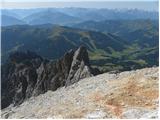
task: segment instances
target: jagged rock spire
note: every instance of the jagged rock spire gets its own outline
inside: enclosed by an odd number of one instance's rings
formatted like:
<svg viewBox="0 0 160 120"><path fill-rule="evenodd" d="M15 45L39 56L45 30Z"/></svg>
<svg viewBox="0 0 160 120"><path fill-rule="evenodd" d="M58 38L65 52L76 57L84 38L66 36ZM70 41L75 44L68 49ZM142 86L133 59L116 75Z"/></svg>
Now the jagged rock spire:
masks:
<svg viewBox="0 0 160 120"><path fill-rule="evenodd" d="M87 50L84 46L80 46L74 53L73 49L68 52L62 57L55 62L46 60L42 58L34 53L30 52L26 52L26 53L19 52L12 54L8 61L9 62L2 66L2 88L3 86L2 95L2 108L4 108L11 104L11 103L15 105L21 104L23 101L31 97L32 96L36 96L40 94L44 93L49 90L53 91L60 87L65 86L67 86L79 81L81 79L87 77L93 76L93 72L91 67L90 67L88 55Z"/></svg>

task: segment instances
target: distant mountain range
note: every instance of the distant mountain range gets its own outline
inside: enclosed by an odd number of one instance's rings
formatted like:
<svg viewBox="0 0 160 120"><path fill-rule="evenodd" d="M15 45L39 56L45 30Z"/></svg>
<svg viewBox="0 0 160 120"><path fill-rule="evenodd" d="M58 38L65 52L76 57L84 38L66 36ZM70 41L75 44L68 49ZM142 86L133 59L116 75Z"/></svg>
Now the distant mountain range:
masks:
<svg viewBox="0 0 160 120"><path fill-rule="evenodd" d="M40 24L45 24L49 23L54 24L64 24L75 23L81 20L77 18L63 13L57 11L53 11L47 10L46 11L38 12L39 13L34 13L24 18L23 17L23 21L25 21L29 24L33 25Z"/></svg>
<svg viewBox="0 0 160 120"><path fill-rule="evenodd" d="M154 33L158 33L158 29L157 29L152 26L149 27L153 29L142 29L140 36L139 32L135 32L133 37L131 33L131 38L136 37L140 39L132 40L135 42L131 42L121 37L117 36L114 31L111 31L115 34L110 33L97 31L80 29L49 24L45 24L41 25L19 25L4 27L2 27L2 42L1 40L2 48L2 62L4 62L9 54L15 51L24 51L29 50L37 53L45 58L52 59L57 59L64 54L67 50L72 49L77 49L80 45L84 45L88 50L91 61L91 65L99 68L103 71L119 70L121 71L139 68L143 67L148 66L158 65L158 53L159 49L158 42L158 35ZM124 26L127 26L127 22L128 24L128 29L119 29L115 27L115 30L118 30L124 34L123 30L125 31L133 29L132 22L129 22L124 21ZM150 39L146 39L147 35ZM144 28L147 28L147 26L144 26ZM139 24L136 28L138 29ZM128 33L126 31L126 36ZM149 24L144 24L145 25Z"/></svg>
<svg viewBox="0 0 160 120"><path fill-rule="evenodd" d="M25 22L21 20L11 16L4 15L0 16L3 18L1 20L3 21L1 22L2 26L18 25L20 25L27 24Z"/></svg>
<svg viewBox="0 0 160 120"><path fill-rule="evenodd" d="M56 59L64 54L66 50L68 50L72 48L76 48L83 44L87 47L90 52L94 52L97 50L106 51L111 52L111 48L117 51L122 50L124 49L126 45L125 41L121 40L110 34L105 34L98 32L83 30L66 27L51 25L47 25L31 26L27 25L19 26L13 26L3 27L2 30L2 45L3 43L2 50L2 55L5 55L4 56L9 53L18 50L26 50L28 49L37 53L47 58L51 59ZM54 50L54 54L52 54L53 52Z"/></svg>
<svg viewBox="0 0 160 120"><path fill-rule="evenodd" d="M100 9L89 8L91 9L85 8L59 8L58 10L65 13L76 17L83 18L85 20L92 20L96 21L107 20L127 20L144 19L158 19L158 12L156 11L146 11L135 9L108 9L104 8Z"/></svg>
<svg viewBox="0 0 160 120"><path fill-rule="evenodd" d="M97 9L77 8L38 8L36 9L10 9L12 10L6 9L2 9L2 26L15 25L21 25L21 23L17 22L10 22L11 21L15 19L16 19L19 21L23 21L23 24L29 24L33 25L38 24L45 24L49 23L54 24L68 25L71 24L78 23L90 20L96 21L113 20L127 20L144 19L148 19L157 20L158 18L158 12L155 11L151 12L134 9L130 10L119 10L101 9ZM13 17L15 18L10 18L10 21L8 21L6 17L5 16L9 17Z"/></svg>
<svg viewBox="0 0 160 120"><path fill-rule="evenodd" d="M40 55L46 58L51 59L57 59L64 54L67 50L72 49L77 49L80 45L84 45L88 50L91 61L92 66L98 66L103 71L119 70L121 71L145 67L149 67L154 65L158 65L158 60L159 48L158 44L159 40L158 16L158 12L154 11L146 11L134 9L130 10L106 9L70 8L39 8L35 9L2 9L2 41L1 39L2 46L2 62L5 62L9 54L15 51L22 51L29 50L35 52Z"/></svg>
<svg viewBox="0 0 160 120"><path fill-rule="evenodd" d="M101 32L106 33L111 33L115 35L119 36L124 39L131 43L135 43L139 45L144 47L151 46L158 46L159 35L158 20L107 20L98 22L94 21L87 21L77 24L76 24L71 27L84 29L88 30L92 30Z"/></svg>

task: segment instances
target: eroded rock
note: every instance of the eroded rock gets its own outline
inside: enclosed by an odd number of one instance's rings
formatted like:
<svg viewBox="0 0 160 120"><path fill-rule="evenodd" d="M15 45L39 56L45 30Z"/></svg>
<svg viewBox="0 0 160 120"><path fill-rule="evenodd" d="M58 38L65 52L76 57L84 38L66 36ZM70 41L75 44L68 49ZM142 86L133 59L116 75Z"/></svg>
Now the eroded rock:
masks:
<svg viewBox="0 0 160 120"><path fill-rule="evenodd" d="M79 81L81 79L88 77L93 76L95 71L90 67L88 55L87 51L85 47L81 46L77 51L70 50L70 51L66 53L63 57L59 59L55 62L44 59L34 53L30 52L17 52L13 54L10 55L8 62L4 65L2 67L2 108L6 107L12 103L15 105L21 104L23 101L31 97L32 96L36 96L40 94L42 94L49 90L55 91L58 88L63 86L67 86Z"/></svg>

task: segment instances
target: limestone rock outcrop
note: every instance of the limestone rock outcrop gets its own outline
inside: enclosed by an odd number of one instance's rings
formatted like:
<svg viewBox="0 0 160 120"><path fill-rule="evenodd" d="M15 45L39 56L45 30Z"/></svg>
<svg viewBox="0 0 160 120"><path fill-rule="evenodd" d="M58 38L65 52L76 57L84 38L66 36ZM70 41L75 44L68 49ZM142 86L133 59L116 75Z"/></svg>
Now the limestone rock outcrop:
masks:
<svg viewBox="0 0 160 120"><path fill-rule="evenodd" d="M31 97L32 96L36 96L40 94L42 94L50 90L54 91L58 88L64 86L68 86L74 83L79 81L80 79L92 76L98 73L94 69L90 67L88 55L87 51L85 47L81 46L76 51L70 50L69 52L65 53L65 55L56 61L50 61L42 58L34 53L28 51L26 52L18 52L11 54L7 62L2 67L2 102L1 100L2 109L6 107L11 104L15 105L19 105L20 104L25 100Z"/></svg>
<svg viewBox="0 0 160 120"><path fill-rule="evenodd" d="M67 87L62 87L55 91L48 91L44 94L35 97L31 97L20 105L15 107L10 106L2 110L1 117L10 119L15 118L24 119L44 119L48 118L57 119L78 119L82 118L89 119L118 119L116 118L123 119L158 119L159 97L159 67L153 67L151 68L147 68L117 73L105 73L95 76L83 79L78 82Z"/></svg>

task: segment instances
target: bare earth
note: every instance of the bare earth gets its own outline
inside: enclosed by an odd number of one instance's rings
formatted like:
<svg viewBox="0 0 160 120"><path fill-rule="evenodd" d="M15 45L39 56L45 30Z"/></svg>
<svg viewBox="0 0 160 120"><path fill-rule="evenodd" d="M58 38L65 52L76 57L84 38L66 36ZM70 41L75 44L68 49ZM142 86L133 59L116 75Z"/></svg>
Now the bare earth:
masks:
<svg viewBox="0 0 160 120"><path fill-rule="evenodd" d="M152 68L147 68L139 70L123 72L118 74L113 74L105 73L97 76L84 79L66 88L65 87L61 88L54 92L50 91L37 97L33 97L26 101L22 104L20 106L14 107L11 106L1 111L2 118L98 118L96 119L103 118L158 118L158 108L159 88L158 84L159 80L159 74L158 67L154 67Z"/></svg>

